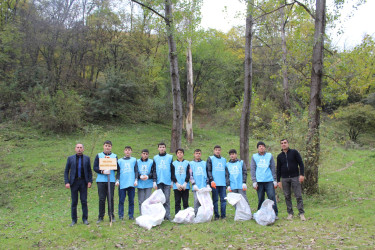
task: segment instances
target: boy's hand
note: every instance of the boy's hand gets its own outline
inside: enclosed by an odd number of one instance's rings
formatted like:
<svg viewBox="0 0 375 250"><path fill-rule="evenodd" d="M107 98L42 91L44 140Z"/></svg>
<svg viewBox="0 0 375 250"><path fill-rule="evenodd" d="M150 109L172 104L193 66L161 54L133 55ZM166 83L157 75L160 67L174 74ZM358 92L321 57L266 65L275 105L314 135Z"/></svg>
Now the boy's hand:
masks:
<svg viewBox="0 0 375 250"><path fill-rule="evenodd" d="M231 192L232 191L229 185L227 188L228 193L229 192Z"/></svg>
<svg viewBox="0 0 375 250"><path fill-rule="evenodd" d="M216 184L213 180L211 183L211 187L215 189L216 189Z"/></svg>
<svg viewBox="0 0 375 250"><path fill-rule="evenodd" d="M258 185L257 182L255 182L253 183L253 187L256 191L258 189Z"/></svg>
<svg viewBox="0 0 375 250"><path fill-rule="evenodd" d="M136 181L135 179L134 186L135 187L136 187L138 183L137 179Z"/></svg>
<svg viewBox="0 0 375 250"><path fill-rule="evenodd" d="M187 184L185 181L183 185L182 184L182 189L185 190L186 190Z"/></svg>
<svg viewBox="0 0 375 250"><path fill-rule="evenodd" d="M108 175L110 174L110 170L103 170L103 174Z"/></svg>
<svg viewBox="0 0 375 250"><path fill-rule="evenodd" d="M243 191L246 191L247 190L247 186L244 182L242 186Z"/></svg>
<svg viewBox="0 0 375 250"><path fill-rule="evenodd" d="M275 189L277 189L278 186L276 181L273 182L274 188Z"/></svg>
<svg viewBox="0 0 375 250"><path fill-rule="evenodd" d="M194 191L198 191L199 189L197 185L193 185L193 189Z"/></svg>
<svg viewBox="0 0 375 250"><path fill-rule="evenodd" d="M156 191L158 189L157 186L156 182L153 182L153 187Z"/></svg>
<svg viewBox="0 0 375 250"><path fill-rule="evenodd" d="M175 183L178 190L181 191L182 190L182 186L177 182Z"/></svg>
<svg viewBox="0 0 375 250"><path fill-rule="evenodd" d="M115 186L119 186L119 180L116 180Z"/></svg>
<svg viewBox="0 0 375 250"><path fill-rule="evenodd" d="M144 180L148 180L148 176L146 175L142 175L141 174L140 179L146 181Z"/></svg>

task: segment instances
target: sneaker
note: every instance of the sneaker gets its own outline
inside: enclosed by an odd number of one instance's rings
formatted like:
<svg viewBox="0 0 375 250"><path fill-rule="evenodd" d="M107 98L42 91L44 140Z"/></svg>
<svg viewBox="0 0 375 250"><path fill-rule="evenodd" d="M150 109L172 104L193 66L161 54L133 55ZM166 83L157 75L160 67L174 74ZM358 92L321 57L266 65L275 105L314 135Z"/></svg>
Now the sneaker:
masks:
<svg viewBox="0 0 375 250"><path fill-rule="evenodd" d="M306 219L304 215L305 214L300 214L300 217L301 221L306 221Z"/></svg>
<svg viewBox="0 0 375 250"><path fill-rule="evenodd" d="M89 223L86 219L85 221L84 219L83 224L88 225L89 225Z"/></svg>
<svg viewBox="0 0 375 250"><path fill-rule="evenodd" d="M98 218L97 222L96 223L98 224L102 222L103 220L103 218Z"/></svg>
<svg viewBox="0 0 375 250"><path fill-rule="evenodd" d="M75 221L71 221L73 222L68 226L72 227L77 223Z"/></svg>
<svg viewBox="0 0 375 250"><path fill-rule="evenodd" d="M215 217L214 220L216 220L214 221L219 220L220 217Z"/></svg>
<svg viewBox="0 0 375 250"><path fill-rule="evenodd" d="M123 220L123 217L119 217L119 220Z"/></svg>
<svg viewBox="0 0 375 250"><path fill-rule="evenodd" d="M129 220L134 220L134 217L129 217Z"/></svg>
<svg viewBox="0 0 375 250"><path fill-rule="evenodd" d="M293 214L288 214L287 220L292 220L293 218Z"/></svg>
<svg viewBox="0 0 375 250"><path fill-rule="evenodd" d="M279 220L279 217L277 216L276 215L275 220Z"/></svg>

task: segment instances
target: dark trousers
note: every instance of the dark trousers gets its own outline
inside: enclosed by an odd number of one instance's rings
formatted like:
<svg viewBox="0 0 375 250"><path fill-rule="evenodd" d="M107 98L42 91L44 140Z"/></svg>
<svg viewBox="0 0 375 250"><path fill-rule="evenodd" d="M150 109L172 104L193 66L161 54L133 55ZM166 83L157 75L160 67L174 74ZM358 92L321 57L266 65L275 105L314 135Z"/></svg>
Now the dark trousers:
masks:
<svg viewBox="0 0 375 250"><path fill-rule="evenodd" d="M105 214L105 203L107 199L108 205L108 214L112 216L113 219L114 217L114 201L113 196L114 198L114 193L115 183L113 182L110 183L111 201L111 211L109 211L109 206L108 187L108 183L106 182L97 182L99 199L99 213L98 218L103 219L103 218Z"/></svg>
<svg viewBox="0 0 375 250"><path fill-rule="evenodd" d="M128 199L129 203L128 210L128 214L129 218L134 218L134 206L135 188L133 187L127 187L129 188L121 189L119 187L119 206L118 211L119 217L121 220L124 216L124 204L126 197L126 192L128 195Z"/></svg>
<svg viewBox="0 0 375 250"><path fill-rule="evenodd" d="M77 222L77 214L78 196L79 192L82 209L82 220L84 221L88 219L87 195L87 185L84 179L76 179L70 188L71 190L71 197L72 201L71 206L71 213L72 221Z"/></svg>
<svg viewBox="0 0 375 250"><path fill-rule="evenodd" d="M304 208L302 196L302 190L301 185L299 181L299 176L291 178L282 178L282 188L284 193L287 209L288 214L293 214L293 209L291 197L291 194L292 188L297 201L297 207L299 211L299 214L304 214Z"/></svg>
<svg viewBox="0 0 375 250"><path fill-rule="evenodd" d="M276 202L275 190L273 184L272 180L271 182L258 182L258 188L257 192L258 196L258 211L261 207L261 206L265 199L265 193L267 193L268 200L269 199L274 201L274 203L273 208L277 217L278 213L278 210Z"/></svg>
<svg viewBox="0 0 375 250"><path fill-rule="evenodd" d="M188 203L189 195L189 191L188 189L180 191L176 189L174 189L175 203L175 214L177 214L181 209L181 198L183 203L183 208L185 209L189 207Z"/></svg>
<svg viewBox="0 0 375 250"><path fill-rule="evenodd" d="M226 200L224 199L226 195L226 187L224 186L216 186L216 189L212 188L212 197L213 201L215 218L219 218L220 216L218 210L218 204L219 196L220 196L221 214L221 218L225 218L226 216Z"/></svg>

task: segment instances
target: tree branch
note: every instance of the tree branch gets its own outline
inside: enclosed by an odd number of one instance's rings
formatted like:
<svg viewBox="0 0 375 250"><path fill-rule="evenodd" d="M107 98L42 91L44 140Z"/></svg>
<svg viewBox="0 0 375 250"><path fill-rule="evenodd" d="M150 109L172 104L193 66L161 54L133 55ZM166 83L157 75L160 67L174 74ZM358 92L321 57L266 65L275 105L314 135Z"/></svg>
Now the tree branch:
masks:
<svg viewBox="0 0 375 250"><path fill-rule="evenodd" d="M167 23L169 22L168 18L165 17L155 10L148 6L136 0L131 0L131 1L136 3L142 6L143 7L148 9L160 17L164 19Z"/></svg>

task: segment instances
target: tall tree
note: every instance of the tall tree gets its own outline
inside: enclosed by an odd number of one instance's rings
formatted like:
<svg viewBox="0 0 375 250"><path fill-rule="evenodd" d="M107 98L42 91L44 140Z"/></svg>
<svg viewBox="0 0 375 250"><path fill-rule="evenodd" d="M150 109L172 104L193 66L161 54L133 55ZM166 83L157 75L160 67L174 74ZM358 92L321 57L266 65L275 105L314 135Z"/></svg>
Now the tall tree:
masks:
<svg viewBox="0 0 375 250"><path fill-rule="evenodd" d="M306 168L305 173L306 181L304 187L307 193L314 193L318 192L318 175L320 152L320 137L319 133L322 92L321 94L322 87L323 67L323 57L324 41L326 21L326 0L316 0L315 30L314 37L314 45L312 59L311 81L310 92L309 117L306 153Z"/></svg>
<svg viewBox="0 0 375 250"><path fill-rule="evenodd" d="M281 22L281 27L282 57L282 65L283 85L284 94L283 97L283 106L284 112L288 112L289 108L290 108L289 89L288 75L287 56L287 49L285 29L287 23L287 19L285 17L285 8L281 8L280 10Z"/></svg>

